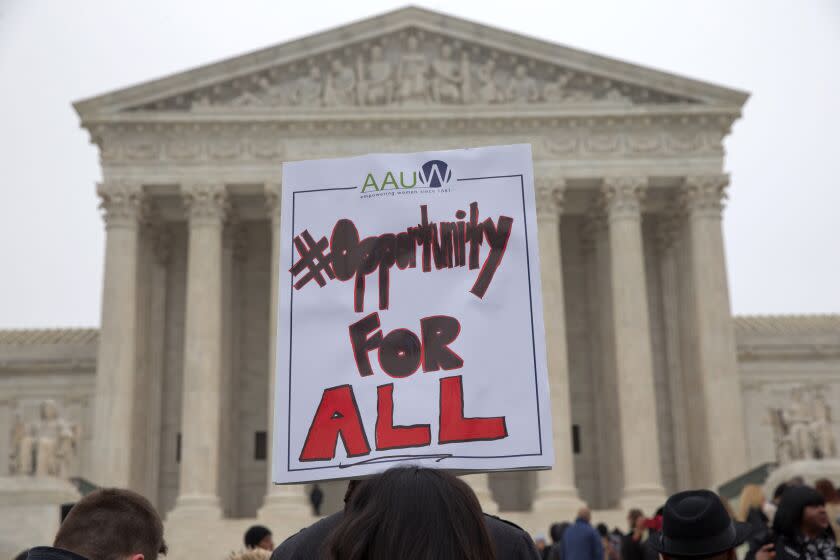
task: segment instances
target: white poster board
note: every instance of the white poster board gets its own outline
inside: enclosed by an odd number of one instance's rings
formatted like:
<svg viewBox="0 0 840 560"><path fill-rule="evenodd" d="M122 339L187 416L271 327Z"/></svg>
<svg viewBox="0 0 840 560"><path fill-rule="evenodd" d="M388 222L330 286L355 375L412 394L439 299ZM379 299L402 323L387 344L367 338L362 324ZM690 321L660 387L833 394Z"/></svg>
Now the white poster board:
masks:
<svg viewBox="0 0 840 560"><path fill-rule="evenodd" d="M286 163L283 167L273 465L274 483L293 483L365 476L403 462L462 471L483 471L550 468L553 463L551 416L547 375L531 151L529 144L472 149L404 154L381 154L350 158Z"/></svg>

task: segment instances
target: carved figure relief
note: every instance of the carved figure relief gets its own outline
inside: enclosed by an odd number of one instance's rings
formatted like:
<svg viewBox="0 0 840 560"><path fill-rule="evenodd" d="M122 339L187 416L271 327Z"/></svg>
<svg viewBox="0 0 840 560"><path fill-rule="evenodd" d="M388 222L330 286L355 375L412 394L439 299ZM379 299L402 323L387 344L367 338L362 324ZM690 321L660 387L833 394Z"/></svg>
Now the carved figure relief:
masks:
<svg viewBox="0 0 840 560"><path fill-rule="evenodd" d="M539 92L536 79L528 75L528 70L523 64L516 67L514 75L508 85L506 91L505 100L509 102L524 104L525 103L533 103L539 100Z"/></svg>
<svg viewBox="0 0 840 560"><path fill-rule="evenodd" d="M26 476L24 475L66 477L69 462L75 454L79 440L79 427L60 417L56 403L51 400L44 400L40 406L40 418L38 422L25 424L19 414L13 426L11 435L12 451L10 459L10 470L13 475Z"/></svg>
<svg viewBox="0 0 840 560"><path fill-rule="evenodd" d="M773 429L778 463L783 464L798 460L807 460L837 457L837 445L831 425L831 411L819 388L806 389L801 387L795 387L791 393L789 402L783 407L770 409L770 422Z"/></svg>
<svg viewBox="0 0 840 560"><path fill-rule="evenodd" d="M359 104L369 105L390 104L392 99L393 91L393 85L392 81L393 71L391 63L385 59L382 47L374 44L370 51L371 60L366 69L361 58L357 61L357 72L360 77L358 93Z"/></svg>
<svg viewBox="0 0 840 560"><path fill-rule="evenodd" d="M476 71L478 100L483 103L495 103L501 101L500 91L496 82L496 63L494 58L488 58L484 64L478 67Z"/></svg>
<svg viewBox="0 0 840 560"><path fill-rule="evenodd" d="M356 104L357 82L355 73L352 68L347 67L338 59L334 59L331 63L331 68L329 73L327 74L324 86L324 105L329 106L351 106Z"/></svg>
<svg viewBox="0 0 840 560"><path fill-rule="evenodd" d="M360 44L314 57L306 65L291 63L262 71L249 77L231 79L189 94L182 94L141 106L136 109L202 111L226 106L259 108L284 106L325 107L375 106L397 104L410 106L508 103L515 104L549 103L554 104L577 103L658 103L693 102L691 100L540 61L531 60L476 45L462 45L459 41L440 35L418 30L385 36L373 43Z"/></svg>
<svg viewBox="0 0 840 560"><path fill-rule="evenodd" d="M420 52L418 39L414 35L408 37L407 46L407 52L402 54L397 69L397 97L399 102L403 104L424 104L429 101L427 75L429 65L424 54Z"/></svg>
<svg viewBox="0 0 840 560"><path fill-rule="evenodd" d="M460 103L468 100L470 68L469 59L467 53L462 53L460 61L454 61L452 47L445 43L441 47L441 54L440 58L432 62L433 77L431 82L432 90L432 99L438 103Z"/></svg>

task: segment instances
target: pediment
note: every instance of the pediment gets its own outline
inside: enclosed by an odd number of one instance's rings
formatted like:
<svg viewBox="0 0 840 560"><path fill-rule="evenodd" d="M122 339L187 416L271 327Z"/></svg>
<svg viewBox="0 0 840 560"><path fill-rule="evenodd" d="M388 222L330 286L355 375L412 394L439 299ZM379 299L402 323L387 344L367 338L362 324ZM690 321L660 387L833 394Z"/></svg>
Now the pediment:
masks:
<svg viewBox="0 0 840 560"><path fill-rule="evenodd" d="M395 12L123 90L75 104L83 119L94 114L137 112L187 113L192 114L276 112L293 115L304 112L375 113L412 110L541 106L627 107L637 105L689 105L706 104L739 107L747 99L744 93L621 62L417 8L404 8Z"/></svg>

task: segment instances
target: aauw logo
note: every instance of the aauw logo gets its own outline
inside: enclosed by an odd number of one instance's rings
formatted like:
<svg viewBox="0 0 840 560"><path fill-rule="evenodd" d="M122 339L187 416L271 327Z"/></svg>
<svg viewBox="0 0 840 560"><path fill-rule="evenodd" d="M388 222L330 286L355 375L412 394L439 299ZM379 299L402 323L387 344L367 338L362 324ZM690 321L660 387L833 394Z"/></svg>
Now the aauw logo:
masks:
<svg viewBox="0 0 840 560"><path fill-rule="evenodd" d="M431 188L439 188L446 184L451 180L452 172L447 163L440 160L432 160L422 164L420 172L420 182Z"/></svg>
<svg viewBox="0 0 840 560"><path fill-rule="evenodd" d="M452 178L452 170L447 163L440 160L431 160L422 165L419 171L404 172L387 171L382 175L368 173L362 186L362 193L373 191L379 192L389 190L397 190L412 189L418 186L418 174L420 185L426 188L439 188L449 183Z"/></svg>

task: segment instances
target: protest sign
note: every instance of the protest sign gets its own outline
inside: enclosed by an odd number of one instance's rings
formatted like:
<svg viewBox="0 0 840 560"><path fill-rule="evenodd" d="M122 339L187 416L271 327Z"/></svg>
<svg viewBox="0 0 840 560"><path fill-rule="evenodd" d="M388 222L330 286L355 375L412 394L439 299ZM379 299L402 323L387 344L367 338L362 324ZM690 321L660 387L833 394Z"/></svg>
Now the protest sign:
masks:
<svg viewBox="0 0 840 560"><path fill-rule="evenodd" d="M553 463L550 402L548 392L531 150L528 145L403 154L380 154L352 158L285 163L283 171L274 434L273 481L290 483L368 475L402 462L463 471L482 471L549 468Z"/></svg>

